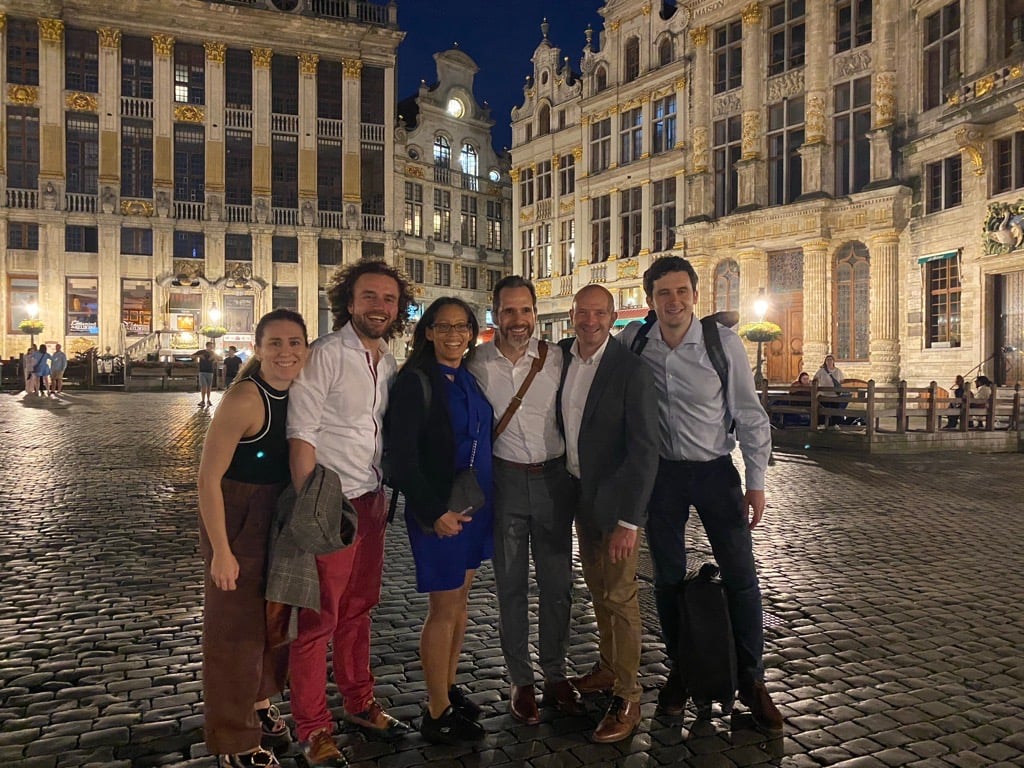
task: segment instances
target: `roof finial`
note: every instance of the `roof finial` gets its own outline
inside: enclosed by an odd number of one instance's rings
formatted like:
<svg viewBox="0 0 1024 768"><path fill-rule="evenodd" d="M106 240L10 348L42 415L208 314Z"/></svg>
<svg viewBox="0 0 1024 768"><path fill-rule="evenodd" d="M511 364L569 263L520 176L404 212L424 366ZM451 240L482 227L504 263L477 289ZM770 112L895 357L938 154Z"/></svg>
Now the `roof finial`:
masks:
<svg viewBox="0 0 1024 768"><path fill-rule="evenodd" d="M542 33L543 39L546 41L548 38L548 34L550 26L545 16L540 27Z"/></svg>
<svg viewBox="0 0 1024 768"><path fill-rule="evenodd" d="M588 22L588 24L585 30L586 45L586 49L590 50L592 42L593 32L592 26Z"/></svg>

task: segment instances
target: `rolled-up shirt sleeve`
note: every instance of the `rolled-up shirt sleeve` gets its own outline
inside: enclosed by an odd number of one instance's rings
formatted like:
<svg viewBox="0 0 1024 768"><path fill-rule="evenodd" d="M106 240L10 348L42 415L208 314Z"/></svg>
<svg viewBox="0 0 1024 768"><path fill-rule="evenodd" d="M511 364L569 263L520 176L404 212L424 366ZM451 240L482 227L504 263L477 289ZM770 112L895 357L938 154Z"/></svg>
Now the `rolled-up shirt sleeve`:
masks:
<svg viewBox="0 0 1024 768"><path fill-rule="evenodd" d="M749 362L743 344L738 335L722 331L721 337L728 359L730 371L727 396L728 410L735 423L736 437L745 464L745 484L747 490L765 490L765 475L771 450L771 430L770 421L762 405L749 370Z"/></svg>
<svg viewBox="0 0 1024 768"><path fill-rule="evenodd" d="M340 381L342 363L342 356L325 344L318 341L311 346L308 358L303 369L290 388L287 424L287 438L305 441L316 448L329 392L334 382Z"/></svg>

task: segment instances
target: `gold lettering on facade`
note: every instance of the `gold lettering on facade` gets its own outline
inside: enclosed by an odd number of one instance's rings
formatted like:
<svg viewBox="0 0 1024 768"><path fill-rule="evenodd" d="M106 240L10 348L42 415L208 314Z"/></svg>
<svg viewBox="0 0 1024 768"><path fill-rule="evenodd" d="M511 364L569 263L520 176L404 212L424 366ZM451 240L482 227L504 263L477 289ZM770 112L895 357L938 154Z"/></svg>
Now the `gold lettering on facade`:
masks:
<svg viewBox="0 0 1024 768"><path fill-rule="evenodd" d="M107 27L97 29L100 46L108 48L119 48L121 43L121 38L122 34L120 29Z"/></svg>
<svg viewBox="0 0 1024 768"><path fill-rule="evenodd" d="M316 76L319 59L319 54L304 52L300 52L298 56L300 71L303 75L309 75Z"/></svg>
<svg viewBox="0 0 1024 768"><path fill-rule="evenodd" d="M214 63L225 63L226 45L219 42L207 41L204 45L207 61Z"/></svg>
<svg viewBox="0 0 1024 768"><path fill-rule="evenodd" d="M66 109L71 111L94 112L98 111L98 100L95 95L76 92L68 93L65 100Z"/></svg>
<svg viewBox="0 0 1024 768"><path fill-rule="evenodd" d="M343 74L346 79L358 79L361 75L363 64L362 60L354 59L345 59L343 62Z"/></svg>
<svg viewBox="0 0 1024 768"><path fill-rule="evenodd" d="M62 42L64 35L64 21L57 19L48 19L44 18L37 21L40 37L43 40L51 42Z"/></svg>
<svg viewBox="0 0 1024 768"><path fill-rule="evenodd" d="M270 67L273 54L273 50L269 48L253 48L251 50L253 66L259 68L268 68Z"/></svg>
<svg viewBox="0 0 1024 768"><path fill-rule="evenodd" d="M162 34L156 34L151 37L153 43L154 53L159 55L168 56L172 56L175 40L174 36Z"/></svg>
<svg viewBox="0 0 1024 768"><path fill-rule="evenodd" d="M36 104L38 100L39 92L38 87L34 86L14 85L8 85L8 101L14 104L25 106L30 106Z"/></svg>

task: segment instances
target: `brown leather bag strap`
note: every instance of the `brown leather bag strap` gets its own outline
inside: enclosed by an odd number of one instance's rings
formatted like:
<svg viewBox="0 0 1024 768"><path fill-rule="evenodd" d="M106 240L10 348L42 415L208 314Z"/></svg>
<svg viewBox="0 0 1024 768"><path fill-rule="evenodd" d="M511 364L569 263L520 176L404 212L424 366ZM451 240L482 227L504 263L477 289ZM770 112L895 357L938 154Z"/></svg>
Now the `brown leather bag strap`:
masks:
<svg viewBox="0 0 1024 768"><path fill-rule="evenodd" d="M548 351L547 341L540 340L538 344L538 357L534 359L527 376L517 392L513 397L508 406L492 433L492 443L505 430L521 404L526 393L536 376L543 367Z"/></svg>

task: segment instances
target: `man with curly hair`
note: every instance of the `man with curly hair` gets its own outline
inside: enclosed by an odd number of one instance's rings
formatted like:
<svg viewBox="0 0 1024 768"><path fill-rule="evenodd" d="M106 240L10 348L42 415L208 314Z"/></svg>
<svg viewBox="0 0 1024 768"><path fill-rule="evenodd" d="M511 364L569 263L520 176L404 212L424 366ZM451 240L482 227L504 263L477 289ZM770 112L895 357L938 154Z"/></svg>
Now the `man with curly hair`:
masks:
<svg viewBox="0 0 1024 768"><path fill-rule="evenodd" d="M305 366L290 390L287 430L292 478L295 488L302 488L317 463L337 473L347 496L358 512L357 540L348 548L316 557L320 589L320 610L300 609L297 636L290 649L291 709L307 763L312 766L345 764L333 737L333 720L326 701L327 646L332 643L334 675L349 720L369 735L389 739L402 736L409 728L388 714L374 698L374 678L370 668L370 613L379 601L387 509L381 483L382 428L389 390L397 364L386 342L403 332L412 300L409 284L399 272L383 261L363 261L340 268L328 290L335 331L314 341Z"/></svg>

